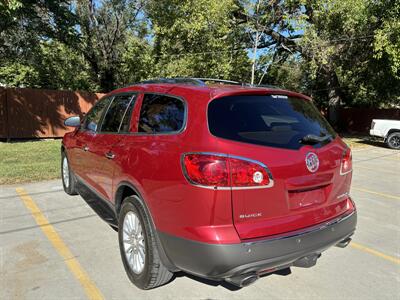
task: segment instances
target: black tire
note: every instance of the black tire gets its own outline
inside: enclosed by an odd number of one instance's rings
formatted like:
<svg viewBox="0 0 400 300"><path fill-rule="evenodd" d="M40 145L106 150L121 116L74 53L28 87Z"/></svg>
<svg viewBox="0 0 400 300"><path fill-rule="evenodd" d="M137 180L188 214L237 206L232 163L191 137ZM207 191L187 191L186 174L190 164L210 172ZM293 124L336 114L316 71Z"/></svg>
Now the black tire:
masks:
<svg viewBox="0 0 400 300"><path fill-rule="evenodd" d="M76 190L76 180L74 175L70 168L68 159L63 150L61 153L61 175L64 191L69 195L76 195L78 194ZM69 164L68 165L69 183L65 182L66 179L63 177L65 177L63 173L65 163Z"/></svg>
<svg viewBox="0 0 400 300"><path fill-rule="evenodd" d="M118 224L119 224L118 236L119 240L120 253L125 270L130 281L139 288L145 290L155 288L169 282L173 275L163 264L161 260L157 249L155 232L149 215L144 207L140 198L136 196L131 196L124 199L119 216ZM143 270L138 274L135 273L129 264L125 252L123 238L123 234L124 230L123 226L125 217L129 212L133 212L139 219L144 238L145 248L145 257Z"/></svg>
<svg viewBox="0 0 400 300"><path fill-rule="evenodd" d="M394 149L400 149L400 132L394 132L389 135L387 139L387 144L389 148Z"/></svg>

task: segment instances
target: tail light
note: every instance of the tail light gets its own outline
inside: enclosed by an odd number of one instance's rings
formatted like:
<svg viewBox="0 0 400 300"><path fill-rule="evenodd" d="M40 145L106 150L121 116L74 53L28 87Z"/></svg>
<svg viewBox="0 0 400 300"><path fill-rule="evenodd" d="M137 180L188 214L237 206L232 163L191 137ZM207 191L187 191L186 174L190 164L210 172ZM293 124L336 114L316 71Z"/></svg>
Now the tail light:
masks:
<svg viewBox="0 0 400 300"><path fill-rule="evenodd" d="M346 149L343 153L342 159L341 161L340 174L343 175L344 175L352 171L352 155L351 150L350 148L346 148Z"/></svg>
<svg viewBox="0 0 400 300"><path fill-rule="evenodd" d="M273 183L272 177L267 167L259 162L239 157L231 157L227 155L203 153L189 153L183 155L182 166L184 174L190 183L204 187L217 189L230 188L238 189L251 188L262 188L271 187Z"/></svg>
<svg viewBox="0 0 400 300"><path fill-rule="evenodd" d="M228 164L226 157L211 155L187 154L183 158L184 173L189 181L193 184L201 185L205 186L224 187L228 187L230 183Z"/></svg>

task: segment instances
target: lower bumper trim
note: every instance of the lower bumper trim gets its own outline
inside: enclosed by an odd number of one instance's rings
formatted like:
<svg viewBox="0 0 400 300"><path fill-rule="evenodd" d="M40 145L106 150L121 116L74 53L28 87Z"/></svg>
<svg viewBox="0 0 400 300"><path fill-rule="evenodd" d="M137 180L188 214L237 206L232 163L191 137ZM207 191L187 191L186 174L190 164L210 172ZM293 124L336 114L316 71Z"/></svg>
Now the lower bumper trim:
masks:
<svg viewBox="0 0 400 300"><path fill-rule="evenodd" d="M179 269L199 276L217 280L222 280L243 274L254 273L258 273L268 269L280 269L284 267L296 266L303 267L310 267L314 265L317 259L323 251L332 246L338 245L340 247L351 236L355 231L357 220L356 210L349 215L344 217L338 221L333 223L329 223L319 229L284 238L260 240L248 243L232 244L209 244L185 239L170 235L162 232L158 232L161 242L168 257L175 265Z"/></svg>

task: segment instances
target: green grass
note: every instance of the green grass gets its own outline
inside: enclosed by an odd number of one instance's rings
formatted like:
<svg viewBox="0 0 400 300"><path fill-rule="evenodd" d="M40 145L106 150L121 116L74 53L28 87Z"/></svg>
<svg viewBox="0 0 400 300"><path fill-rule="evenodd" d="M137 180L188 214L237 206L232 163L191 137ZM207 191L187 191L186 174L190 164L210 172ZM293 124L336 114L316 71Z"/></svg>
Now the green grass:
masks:
<svg viewBox="0 0 400 300"><path fill-rule="evenodd" d="M61 140L40 140L38 141L29 141L6 143L0 143L0 184L13 184L27 182L31 182L60 178L60 152Z"/></svg>

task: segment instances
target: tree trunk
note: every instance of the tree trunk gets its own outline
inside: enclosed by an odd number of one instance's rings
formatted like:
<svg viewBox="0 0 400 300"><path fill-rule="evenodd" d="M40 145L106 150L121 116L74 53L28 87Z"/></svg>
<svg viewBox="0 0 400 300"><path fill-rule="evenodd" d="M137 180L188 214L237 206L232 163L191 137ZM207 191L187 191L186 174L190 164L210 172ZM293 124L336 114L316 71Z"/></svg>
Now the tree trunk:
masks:
<svg viewBox="0 0 400 300"><path fill-rule="evenodd" d="M328 77L328 83L327 81L328 89L328 119L331 125L337 129L339 127L340 123L339 109L340 109L342 97L341 93L339 80L334 70L329 70Z"/></svg>
<svg viewBox="0 0 400 300"><path fill-rule="evenodd" d="M105 92L107 93L115 89L115 74L113 69L106 69L101 72L100 79L100 84L101 92Z"/></svg>

